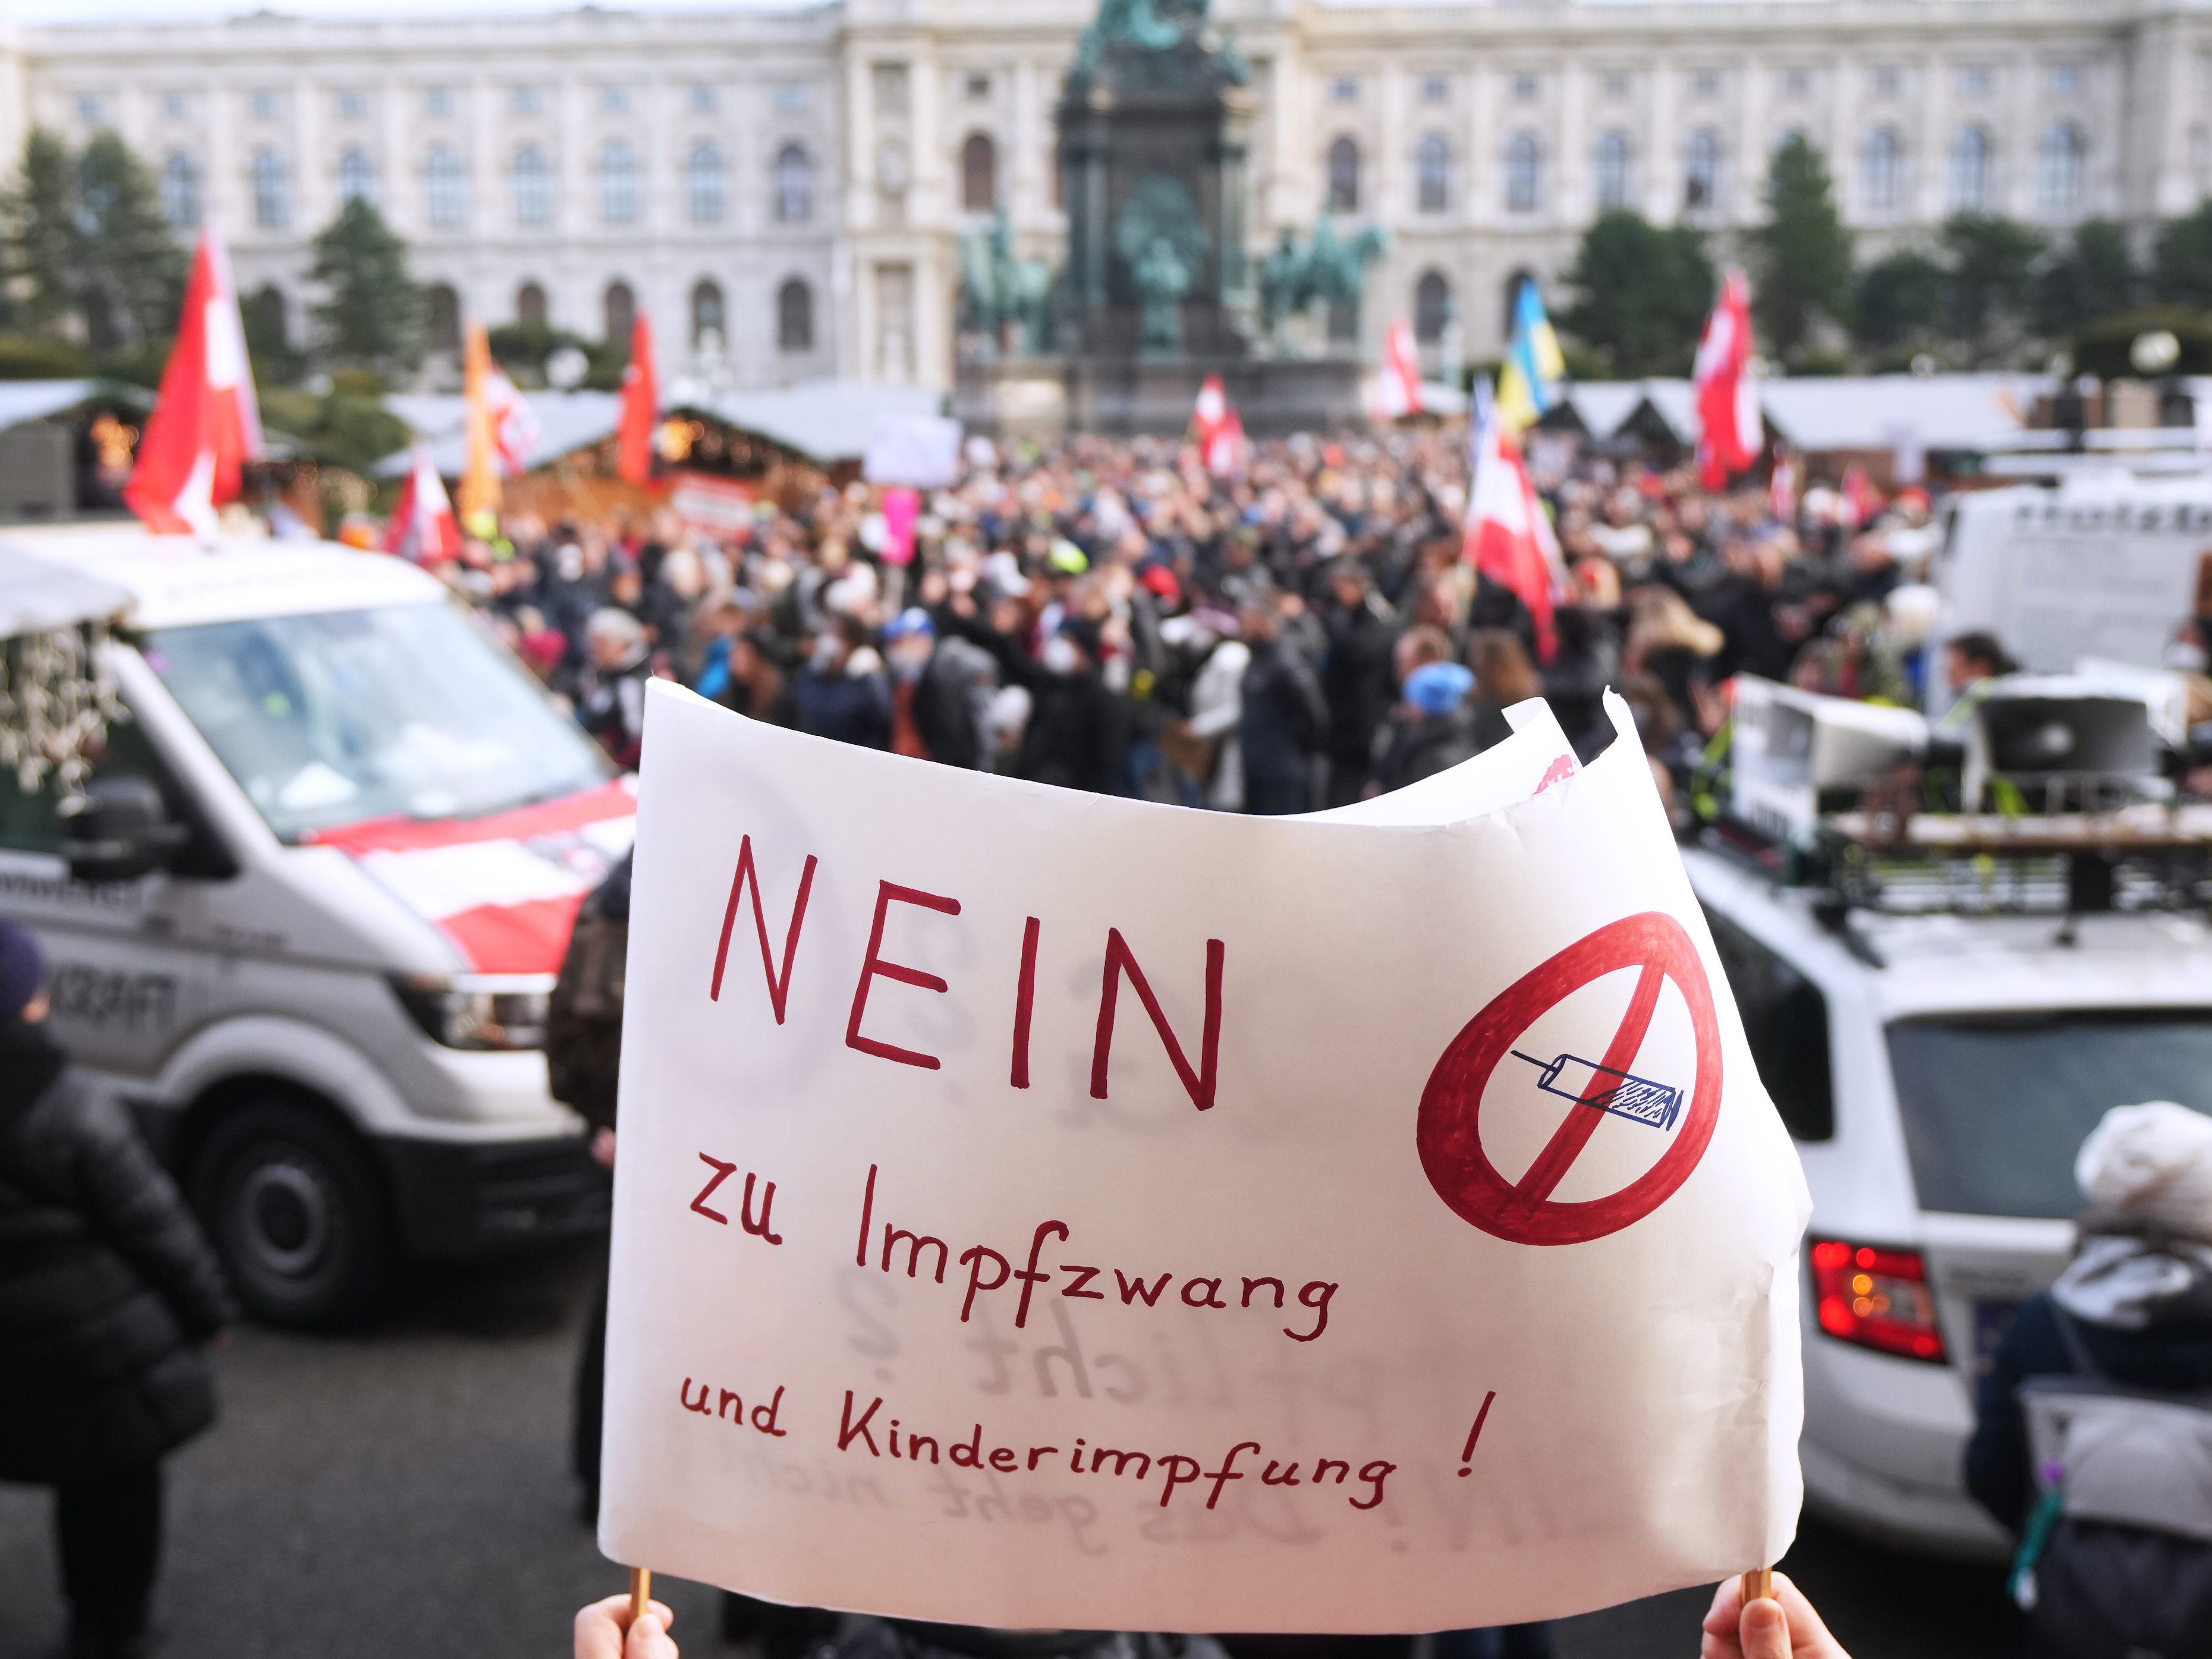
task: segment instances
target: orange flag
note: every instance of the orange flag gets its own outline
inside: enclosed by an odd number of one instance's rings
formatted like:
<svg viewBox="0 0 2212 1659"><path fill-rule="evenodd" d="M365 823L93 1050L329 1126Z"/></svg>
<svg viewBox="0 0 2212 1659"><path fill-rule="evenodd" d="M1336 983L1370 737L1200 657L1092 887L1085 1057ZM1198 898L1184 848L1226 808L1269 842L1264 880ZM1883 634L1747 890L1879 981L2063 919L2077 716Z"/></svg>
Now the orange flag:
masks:
<svg viewBox="0 0 2212 1659"><path fill-rule="evenodd" d="M457 504L462 522L466 525L479 512L497 512L502 501L494 413L490 403L490 378L493 372L487 330L480 320L470 324L465 345L465 464L459 485Z"/></svg>

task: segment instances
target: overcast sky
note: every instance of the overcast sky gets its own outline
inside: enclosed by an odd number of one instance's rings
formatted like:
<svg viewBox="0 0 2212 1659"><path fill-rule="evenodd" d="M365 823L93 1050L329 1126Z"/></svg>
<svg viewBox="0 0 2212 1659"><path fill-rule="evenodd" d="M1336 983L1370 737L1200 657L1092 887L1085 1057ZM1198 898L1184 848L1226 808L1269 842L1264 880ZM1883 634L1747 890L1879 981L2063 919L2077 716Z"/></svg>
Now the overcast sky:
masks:
<svg viewBox="0 0 2212 1659"><path fill-rule="evenodd" d="M265 6L231 0L0 0L0 17L20 21L87 21L120 19L167 19L235 16L262 9L306 16L374 17L412 15L538 14L579 9L575 0L287 0ZM726 10L747 9L748 0L623 0L606 9L641 11Z"/></svg>

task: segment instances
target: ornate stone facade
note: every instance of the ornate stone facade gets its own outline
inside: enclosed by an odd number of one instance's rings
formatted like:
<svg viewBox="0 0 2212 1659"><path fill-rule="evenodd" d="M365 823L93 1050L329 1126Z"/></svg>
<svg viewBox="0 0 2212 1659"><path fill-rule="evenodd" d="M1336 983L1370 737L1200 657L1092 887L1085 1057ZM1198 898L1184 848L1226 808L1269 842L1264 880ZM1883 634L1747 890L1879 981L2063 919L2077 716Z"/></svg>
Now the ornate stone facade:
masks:
<svg viewBox="0 0 2212 1659"><path fill-rule="evenodd" d="M305 241L351 191L368 191L411 243L418 276L439 286L440 318L534 314L593 337L641 306L653 313L665 373L768 386L830 374L948 382L953 368L958 234L1005 210L1019 252L1060 267L1066 252L1051 115L1093 0L842 0L842 3L714 14L568 10L537 18L307 21L262 14L230 21L0 27L0 143L14 148L32 120L73 135L112 125L149 159L179 220L215 214L228 231L242 287L276 286L303 328ZM1218 0L1212 20L1249 65L1252 110L1243 222L1255 258L1328 204L1347 231L1380 226L1390 237L1359 323L1370 356L1391 314L1410 315L1433 353L1449 313L1468 356L1497 352L1511 282L1560 269L1589 219L1607 204L1723 229L1755 221L1766 157L1785 133L1802 131L1827 152L1849 222L1877 245L1923 232L1962 205L2058 226L2102 215L2141 226L2195 205L2212 186L2212 11L2181 0L1494 0L1388 5L1329 0Z"/></svg>

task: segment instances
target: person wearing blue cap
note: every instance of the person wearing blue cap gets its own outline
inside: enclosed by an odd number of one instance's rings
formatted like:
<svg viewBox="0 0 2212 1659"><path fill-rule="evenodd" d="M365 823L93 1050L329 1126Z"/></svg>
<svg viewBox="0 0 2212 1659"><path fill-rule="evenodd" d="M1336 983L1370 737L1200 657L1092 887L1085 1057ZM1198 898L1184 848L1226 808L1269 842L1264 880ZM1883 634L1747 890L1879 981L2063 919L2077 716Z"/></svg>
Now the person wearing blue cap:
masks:
<svg viewBox="0 0 2212 1659"><path fill-rule="evenodd" d="M1474 677L1468 668L1442 654L1449 642L1437 640L1433 659L1420 662L1407 673L1401 688L1402 701L1387 728L1389 736L1376 769L1375 780L1381 792L1397 789L1456 765L1488 746L1483 716L1489 711L1477 704ZM1417 629L1407 639L1407 656L1423 656L1421 635L1435 630Z"/></svg>
<svg viewBox="0 0 2212 1659"><path fill-rule="evenodd" d="M58 1553L70 1615L70 1659L124 1659L143 1653L161 1538L161 1459L216 1419L214 1378L203 1349L236 1315L217 1263L184 1200L118 1104L93 1094L50 1036L40 946L29 930L0 920L0 1480L55 1487Z"/></svg>

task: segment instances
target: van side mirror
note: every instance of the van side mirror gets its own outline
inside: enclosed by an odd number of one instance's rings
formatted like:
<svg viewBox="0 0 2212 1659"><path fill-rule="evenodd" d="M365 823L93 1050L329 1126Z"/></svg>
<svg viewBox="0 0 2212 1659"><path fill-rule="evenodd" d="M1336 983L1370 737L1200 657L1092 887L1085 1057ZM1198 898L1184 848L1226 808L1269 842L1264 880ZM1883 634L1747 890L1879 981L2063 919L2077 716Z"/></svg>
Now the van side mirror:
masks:
<svg viewBox="0 0 2212 1659"><path fill-rule="evenodd" d="M190 837L186 827L169 821L159 788L143 777L119 776L92 781L83 794L59 806L63 853L73 878L90 884L133 881L167 864Z"/></svg>

